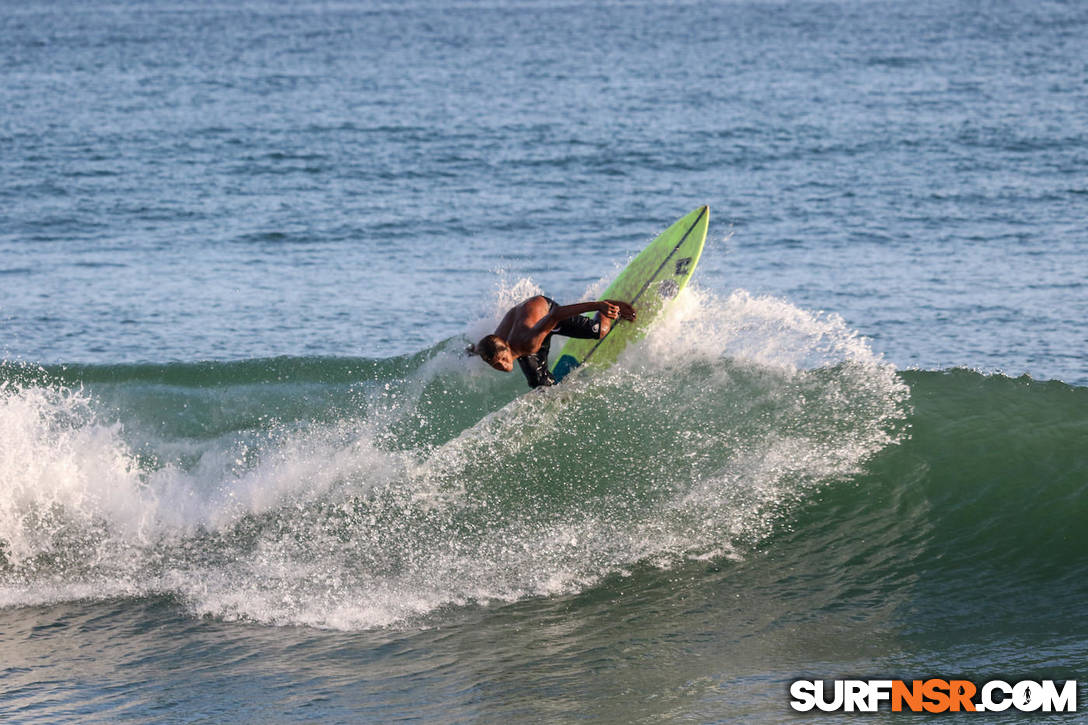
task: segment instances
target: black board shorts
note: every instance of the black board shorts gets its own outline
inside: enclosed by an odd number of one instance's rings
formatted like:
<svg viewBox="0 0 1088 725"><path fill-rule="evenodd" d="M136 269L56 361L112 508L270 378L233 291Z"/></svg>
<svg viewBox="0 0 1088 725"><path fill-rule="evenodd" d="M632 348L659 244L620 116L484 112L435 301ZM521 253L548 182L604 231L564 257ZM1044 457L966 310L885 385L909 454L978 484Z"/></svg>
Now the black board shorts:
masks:
<svg viewBox="0 0 1088 725"><path fill-rule="evenodd" d="M547 335L538 351L518 358L518 362L531 388L554 385L556 382L548 368L548 360L551 337L556 334L579 339L598 339L600 330L600 324L599 320L581 315L577 315L559 322L553 331ZM554 300L545 297L549 304L549 314L559 305Z"/></svg>

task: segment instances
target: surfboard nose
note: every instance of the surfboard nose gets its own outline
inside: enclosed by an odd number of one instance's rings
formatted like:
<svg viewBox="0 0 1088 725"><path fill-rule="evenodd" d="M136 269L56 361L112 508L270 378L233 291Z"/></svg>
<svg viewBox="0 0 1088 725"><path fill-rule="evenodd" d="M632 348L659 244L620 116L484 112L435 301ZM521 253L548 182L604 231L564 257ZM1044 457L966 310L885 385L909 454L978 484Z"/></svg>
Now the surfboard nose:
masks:
<svg viewBox="0 0 1088 725"><path fill-rule="evenodd" d="M668 301L675 297L688 282L698 262L706 238L709 216L709 205L703 205L693 210L673 223L630 262L603 293L602 298L625 301L639 311L637 322L613 326L607 335L600 340L570 339L563 347L552 371L555 381L561 381L572 369L592 361L600 367L606 367L614 362L628 342L642 337Z"/></svg>

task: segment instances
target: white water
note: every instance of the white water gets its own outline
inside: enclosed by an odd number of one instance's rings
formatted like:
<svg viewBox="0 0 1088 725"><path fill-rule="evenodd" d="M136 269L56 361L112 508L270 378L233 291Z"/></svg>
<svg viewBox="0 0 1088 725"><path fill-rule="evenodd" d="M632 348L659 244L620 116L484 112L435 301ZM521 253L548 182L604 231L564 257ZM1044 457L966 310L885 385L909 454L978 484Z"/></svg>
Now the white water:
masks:
<svg viewBox="0 0 1088 725"><path fill-rule="evenodd" d="M0 605L13 606L73 598L167 594L180 598L195 615L350 629L398 625L448 606L579 591L641 562L667 567L686 558L737 556L775 530L795 502L820 485L852 475L875 452L895 439L907 392L889 365L839 319L740 291L724 299L691 287L680 295L648 337L624 353L616 367L595 375L581 374L558 388L522 396L495 410L511 380L445 346L404 380L392 380L373 389L365 417L308 425L273 424L260 436L241 430L207 439L162 440L117 414L104 412L93 391L10 383L0 389L0 532L6 566L0 570ZM406 420L427 423L477 405L482 419L440 445L390 445ZM500 288L486 315L465 334L483 334L507 305L539 290L527 279ZM468 398L450 397L445 409L424 394L439 386L463 387Z"/></svg>

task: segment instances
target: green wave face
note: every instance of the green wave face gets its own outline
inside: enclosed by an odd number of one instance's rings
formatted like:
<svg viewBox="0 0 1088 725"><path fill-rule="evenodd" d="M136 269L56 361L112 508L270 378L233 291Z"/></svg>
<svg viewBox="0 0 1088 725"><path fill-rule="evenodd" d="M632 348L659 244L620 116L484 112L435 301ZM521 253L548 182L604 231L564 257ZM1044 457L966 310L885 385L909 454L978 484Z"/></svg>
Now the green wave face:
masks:
<svg viewBox="0 0 1088 725"><path fill-rule="evenodd" d="M630 343L643 337L668 303L686 286L698 263L706 237L709 220L709 209L704 205L680 219L663 232L628 265L603 293L601 299L614 299L631 303L638 313L636 321L616 320L607 336L601 341L572 339L565 344L553 367L553 374L558 382L577 366L589 364L602 369L610 366Z"/></svg>

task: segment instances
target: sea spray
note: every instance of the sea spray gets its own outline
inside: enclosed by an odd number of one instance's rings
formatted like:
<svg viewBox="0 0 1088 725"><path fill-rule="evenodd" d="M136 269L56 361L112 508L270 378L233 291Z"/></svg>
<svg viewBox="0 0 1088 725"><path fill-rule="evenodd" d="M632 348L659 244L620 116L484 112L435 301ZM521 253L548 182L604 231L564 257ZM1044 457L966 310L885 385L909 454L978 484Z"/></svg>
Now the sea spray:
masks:
<svg viewBox="0 0 1088 725"><path fill-rule="evenodd" d="M448 606L575 592L644 563L668 568L687 559L742 557L784 523L793 507L823 485L855 476L875 452L902 438L908 391L894 371L838 318L803 311L784 301L736 293L726 299L689 287L649 335L607 370L584 369L556 388L525 392L517 375L502 375L463 357L458 339L398 362L346 360L187 365L184 375L113 368L104 384L91 383L99 370L51 371L54 382L7 378L1 418L5 439L18 442L4 451L0 586L7 604L91 596L168 594L199 615L350 629L418 622ZM523 279L497 295L493 309L465 335L484 329L517 295L537 292Z"/></svg>

